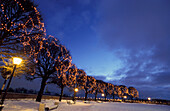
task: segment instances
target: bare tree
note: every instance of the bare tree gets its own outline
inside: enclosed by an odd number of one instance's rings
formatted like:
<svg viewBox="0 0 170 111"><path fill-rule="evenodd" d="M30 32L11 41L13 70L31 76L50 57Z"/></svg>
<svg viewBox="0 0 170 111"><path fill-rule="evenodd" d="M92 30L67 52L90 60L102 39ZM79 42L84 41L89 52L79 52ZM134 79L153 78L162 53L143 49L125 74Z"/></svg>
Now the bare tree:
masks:
<svg viewBox="0 0 170 111"><path fill-rule="evenodd" d="M40 14L36 8L37 6L31 1L33 0L0 0L0 44L0 50L1 48L0 54L7 55L19 55L19 52L22 52L20 47L22 47L21 45L30 50L30 54L37 50L35 48L36 42L37 41L39 41L39 38L42 38L44 35L45 34L44 25L41 21L42 21L41 15Z"/></svg>
<svg viewBox="0 0 170 111"><path fill-rule="evenodd" d="M12 56L17 56L17 57L21 56L25 58L28 56L28 51L30 56L33 54L37 54L34 52L38 52L39 47L41 47L41 38L45 35L44 24L41 22L42 20L41 16L36 8L37 6L31 1L33 0L0 0L0 54L3 61L4 63L4 59L8 59L10 61ZM14 76L19 74L18 71L22 71L21 70L17 65L17 69L15 71ZM13 70L13 65L7 67L4 65L5 66L0 66L0 68L6 68L9 70L11 67ZM5 84L4 84L2 88L3 88Z"/></svg>
<svg viewBox="0 0 170 111"><path fill-rule="evenodd" d="M113 84L109 83L105 83L104 94L105 92L105 102L107 98L108 93L109 94L112 94L114 86Z"/></svg>
<svg viewBox="0 0 170 111"><path fill-rule="evenodd" d="M70 69L68 70L66 75L68 79L67 80L67 85L74 91L73 100L74 102L75 100L76 93L75 88L78 88L79 90L79 86L77 80L79 77L78 69L77 68L75 64L73 64L72 67L68 68Z"/></svg>
<svg viewBox="0 0 170 111"><path fill-rule="evenodd" d="M43 41L43 43L42 47L37 55L36 59L32 58L32 63L33 61L36 67L36 70L33 72L36 74L28 74L26 77L27 79L32 80L37 78L41 78L42 79L41 83L41 87L38 93L38 95L36 99L37 102L40 102L44 91L44 89L46 85L49 81L50 79L55 77L57 75L55 74L64 73L62 72L61 72L66 65L66 63L70 63L67 61L71 61L71 57L69 53L65 47L59 43L59 41L53 37L49 36L48 38Z"/></svg>
<svg viewBox="0 0 170 111"><path fill-rule="evenodd" d="M91 76L87 76L87 78L84 86L85 94L85 100L86 102L88 93L92 93L90 94L94 93L93 87L97 86L96 85L96 79L95 78Z"/></svg>
<svg viewBox="0 0 170 111"><path fill-rule="evenodd" d="M71 67L69 71L70 75L68 81L68 86L73 90L74 90L73 100L74 102L76 93L75 88L78 88L80 90L84 89L84 87L86 83L87 76L85 72L83 71L85 70L79 69L78 70L74 64L72 68Z"/></svg>
<svg viewBox="0 0 170 111"><path fill-rule="evenodd" d="M67 72L68 70L71 66L71 61L69 60L64 60L60 65L56 66L56 71L52 78L51 78L49 83L53 83L58 85L60 87L61 91L59 101L61 101L62 100L64 88L67 86L69 75L70 77L69 72L68 74ZM65 74L67 73L67 75Z"/></svg>
<svg viewBox="0 0 170 111"><path fill-rule="evenodd" d="M139 96L139 94L136 88L132 87L130 87L128 88L129 94L131 96L131 100L133 98L138 98Z"/></svg>
<svg viewBox="0 0 170 111"><path fill-rule="evenodd" d="M78 75L76 77L76 84L79 89L84 89L85 83L86 85L87 77L87 76L84 70L80 69L77 69L78 73Z"/></svg>
<svg viewBox="0 0 170 111"><path fill-rule="evenodd" d="M128 93L128 88L126 86L122 85L118 86L120 87L121 93L119 93L119 95L124 101L124 96L128 95L129 91Z"/></svg>
<svg viewBox="0 0 170 111"><path fill-rule="evenodd" d="M114 91L114 85L110 83L109 82L108 90L107 91L109 95L112 95Z"/></svg>
<svg viewBox="0 0 170 111"><path fill-rule="evenodd" d="M115 85L114 88L113 92L112 93L113 99L115 99L115 95L119 96L119 95L121 92L121 90L119 86Z"/></svg>
<svg viewBox="0 0 170 111"><path fill-rule="evenodd" d="M94 92L95 91L94 95L95 93L95 101L97 101L97 97L98 93L104 93L104 90L105 86L103 81L101 80L96 80L96 85L97 86L93 87Z"/></svg>

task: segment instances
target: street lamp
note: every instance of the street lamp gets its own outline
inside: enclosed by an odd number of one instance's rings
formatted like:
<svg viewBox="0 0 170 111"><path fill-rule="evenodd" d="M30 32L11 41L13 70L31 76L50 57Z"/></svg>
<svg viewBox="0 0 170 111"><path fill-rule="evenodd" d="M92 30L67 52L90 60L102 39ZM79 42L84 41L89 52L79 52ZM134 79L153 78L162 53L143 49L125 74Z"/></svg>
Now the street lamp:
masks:
<svg viewBox="0 0 170 111"><path fill-rule="evenodd" d="M124 96L124 99L127 99L127 96Z"/></svg>
<svg viewBox="0 0 170 111"><path fill-rule="evenodd" d="M103 93L100 95L103 97L106 95Z"/></svg>
<svg viewBox="0 0 170 111"><path fill-rule="evenodd" d="M17 57L13 57L13 63L14 65L18 65L21 64L22 60L22 59Z"/></svg>
<svg viewBox="0 0 170 111"><path fill-rule="evenodd" d="M75 88L74 91L77 92L78 92L78 88Z"/></svg>
<svg viewBox="0 0 170 111"><path fill-rule="evenodd" d="M74 94L73 101L75 101L75 97L77 92L78 92L78 88L75 88L74 90Z"/></svg>
<svg viewBox="0 0 170 111"><path fill-rule="evenodd" d="M150 102L151 98L150 97L147 98Z"/></svg>
<svg viewBox="0 0 170 111"><path fill-rule="evenodd" d="M123 96L124 99L123 100L124 102L127 98L127 96Z"/></svg>
<svg viewBox="0 0 170 111"><path fill-rule="evenodd" d="M22 59L17 57L13 57L13 61L14 67L13 71L9 79L9 81L4 94L2 97L1 104L0 102L1 108L0 106L0 111L2 110L4 101L7 94L8 89L12 80L14 73L15 70L17 65L21 64L22 60Z"/></svg>

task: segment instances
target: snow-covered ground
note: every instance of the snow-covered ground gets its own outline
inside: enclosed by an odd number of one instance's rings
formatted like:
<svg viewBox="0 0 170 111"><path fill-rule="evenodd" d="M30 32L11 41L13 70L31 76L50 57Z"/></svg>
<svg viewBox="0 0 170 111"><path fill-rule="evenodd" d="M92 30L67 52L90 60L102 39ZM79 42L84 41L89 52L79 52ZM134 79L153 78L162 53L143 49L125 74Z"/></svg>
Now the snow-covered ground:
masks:
<svg viewBox="0 0 170 111"><path fill-rule="evenodd" d="M51 111L170 111L170 106L164 105L145 104L131 103L125 103L107 102L99 103L93 102L87 103L83 103L83 101L77 101L76 104L73 104L69 105L66 100L62 100L64 101L60 102L58 108ZM40 103L36 102L35 101L35 100L28 99L26 100L6 100L5 102L5 106L3 109L3 111L38 111L38 108ZM59 101L57 100L42 100L41 104L42 103L46 104L46 108L47 107L51 108L55 106L54 103Z"/></svg>

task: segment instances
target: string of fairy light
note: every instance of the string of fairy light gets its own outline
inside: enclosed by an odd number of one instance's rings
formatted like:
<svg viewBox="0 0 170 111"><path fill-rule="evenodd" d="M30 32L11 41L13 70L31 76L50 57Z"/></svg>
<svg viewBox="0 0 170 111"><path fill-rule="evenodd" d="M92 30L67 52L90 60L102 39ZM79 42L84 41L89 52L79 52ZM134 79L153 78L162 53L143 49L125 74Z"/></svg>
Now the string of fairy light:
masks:
<svg viewBox="0 0 170 111"><path fill-rule="evenodd" d="M58 55L58 58L52 57L48 48L47 47L43 47L43 42L48 40L49 38L53 38L52 42L50 43L46 42L46 44L50 45L54 44L55 46L60 48L61 52L66 51L64 52L68 52L64 45L58 45L57 42L58 40L52 36L50 35L47 39L43 37L40 40L39 34L36 35L32 37L32 38L27 35L29 35L35 30L33 29L37 29L44 32L45 35L45 31L46 33L44 26L44 22L43 24L40 20L40 15L36 7L32 6L32 7L34 10L36 17L37 22L38 20L38 24L34 24L34 21L32 17L30 16L28 16L29 18L26 22L20 21L16 23L9 19L11 18L7 16L4 4L2 2L1 6L3 18L7 21L4 25L2 22L0 29L1 30L5 32L9 32L11 35L12 36L16 38L20 38L20 42L23 44L24 48L25 55L27 51L25 48L25 47L30 46L30 56L34 55L36 57L41 50L44 49L47 51L47 56L51 58L55 61L57 61L63 64L63 61L69 60L69 64L72 60L71 56L67 54L61 53L63 54L59 57ZM36 51L36 45L31 45L30 42L33 39L38 42L39 46L38 51ZM15 3L21 8L24 13L25 11L25 10L22 4L22 3L19 2L19 0L14 0ZM64 67L64 65L61 65L63 66L59 68L61 69L56 69L65 72L66 72L71 65L70 63L68 67ZM14 34L17 29L22 31L23 33L20 35ZM31 24L31 28L29 27L28 29L27 25L30 24ZM8 28L8 24L10 21L10 28ZM36 62L38 62L37 59ZM25 1L27 0L23 0Z"/></svg>
<svg viewBox="0 0 170 111"><path fill-rule="evenodd" d="M34 36L31 38L29 36L32 32L33 31L35 30L33 29L38 29L40 31L44 32L45 35L45 32L44 23L42 23L40 19L40 15L37 9L35 8L37 7L32 6L32 7L34 10L36 18L36 22L38 23L35 24L33 19L32 17L28 15L28 17L27 21L23 23L23 21L22 20L18 22L13 22L15 21L11 20L9 16L7 16L7 15L4 4L2 2L1 7L2 12L1 16L2 15L4 20L6 20L6 23L1 23L0 30L6 32L10 33L10 35L16 38L21 38L19 39L21 43L25 46L30 46L32 52L34 52L35 55L36 53L35 54L35 49L36 47L34 46L32 47L30 44L31 39L37 40L38 40L40 35L38 34ZM25 12L25 10L21 3L17 0L14 0L13 2L22 9L23 12ZM18 35L20 34L16 34L14 33L18 30L21 30L22 34ZM31 24L31 28L26 27L28 26L26 25ZM42 41L38 41L39 44L42 45ZM10 24L10 27L7 25ZM26 0L24 0L25 3Z"/></svg>

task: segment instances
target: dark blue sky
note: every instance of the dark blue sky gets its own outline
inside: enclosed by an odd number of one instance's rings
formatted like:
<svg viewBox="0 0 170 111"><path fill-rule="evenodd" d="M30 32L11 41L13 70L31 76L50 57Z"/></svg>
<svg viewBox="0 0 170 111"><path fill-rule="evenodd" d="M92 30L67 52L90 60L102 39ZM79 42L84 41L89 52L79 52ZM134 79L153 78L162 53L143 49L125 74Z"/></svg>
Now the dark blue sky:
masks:
<svg viewBox="0 0 170 111"><path fill-rule="evenodd" d="M120 61L115 57L114 57L112 53L108 50L106 45L98 34L96 28L97 24L101 22L99 16L96 11L97 11L96 7L98 6L98 2L94 1L96 0L91 1L69 0L48 0L50 1L42 0L36 0L37 4L39 4L39 9L44 19L46 30L47 28L47 34L48 34L52 35L60 40L70 51L73 59L73 63L75 63L78 67L83 69L86 70L87 74L90 75L106 75L112 73L113 67L118 67L119 63L118 62L114 63L112 62L115 61ZM111 67L107 66L110 65Z"/></svg>
<svg viewBox="0 0 170 111"><path fill-rule="evenodd" d="M136 87L139 91L141 97L148 97L170 99L170 51L169 49L170 45L170 0L36 0L36 3L39 5L39 9L43 17L47 31L47 33L56 37L70 50L73 61L77 66L77 67L85 70L87 74L111 83L120 85L121 84Z"/></svg>
<svg viewBox="0 0 170 111"><path fill-rule="evenodd" d="M77 67L85 70L87 74L111 83L119 85L133 86L139 90L140 97L144 98L148 97L166 99L170 99L170 49L169 51L170 43L170 0L34 0L39 6L38 8L44 19L46 29L48 35L52 35L57 38L70 50L73 61L77 66Z"/></svg>

